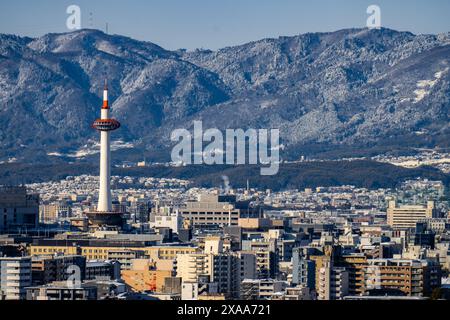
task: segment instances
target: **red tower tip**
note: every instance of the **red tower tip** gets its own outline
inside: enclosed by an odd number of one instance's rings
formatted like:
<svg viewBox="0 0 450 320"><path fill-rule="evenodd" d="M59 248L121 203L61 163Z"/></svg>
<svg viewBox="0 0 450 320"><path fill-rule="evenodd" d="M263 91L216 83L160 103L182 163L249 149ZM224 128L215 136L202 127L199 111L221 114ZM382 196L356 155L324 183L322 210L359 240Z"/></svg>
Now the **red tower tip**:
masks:
<svg viewBox="0 0 450 320"><path fill-rule="evenodd" d="M103 98L103 104L102 109L109 109L108 98L107 90L108 92L107 84L107 80L105 79L104 89Z"/></svg>

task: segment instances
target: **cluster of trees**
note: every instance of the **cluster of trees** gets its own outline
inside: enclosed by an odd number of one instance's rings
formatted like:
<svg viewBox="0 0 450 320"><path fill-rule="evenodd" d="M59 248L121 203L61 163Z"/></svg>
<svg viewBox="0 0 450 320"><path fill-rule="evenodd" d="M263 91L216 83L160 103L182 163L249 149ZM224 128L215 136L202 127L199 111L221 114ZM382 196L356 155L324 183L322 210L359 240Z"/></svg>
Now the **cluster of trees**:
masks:
<svg viewBox="0 0 450 320"><path fill-rule="evenodd" d="M291 189L301 189L306 187L352 185L369 188L393 188L405 180L418 178L418 177L442 181L448 186L450 182L450 175L444 173L437 169L429 167L421 167L413 169L404 168L384 163L366 160L359 160L355 161L331 161L294 163L282 164L277 175L271 176L260 176L260 166L254 165L230 166L226 165L193 165L182 167L171 167L161 166L126 168L112 168L112 175L141 177L146 176L159 178L166 177L192 180L195 186L213 187L224 186L224 175L228 179L232 187L245 187L248 179L251 186L263 189L269 188L274 190ZM98 166L94 164L83 163L63 164L49 164L31 165L14 163L0 165L0 184L7 185L15 185L34 182L53 181L62 179L69 175L92 174L98 174Z"/></svg>

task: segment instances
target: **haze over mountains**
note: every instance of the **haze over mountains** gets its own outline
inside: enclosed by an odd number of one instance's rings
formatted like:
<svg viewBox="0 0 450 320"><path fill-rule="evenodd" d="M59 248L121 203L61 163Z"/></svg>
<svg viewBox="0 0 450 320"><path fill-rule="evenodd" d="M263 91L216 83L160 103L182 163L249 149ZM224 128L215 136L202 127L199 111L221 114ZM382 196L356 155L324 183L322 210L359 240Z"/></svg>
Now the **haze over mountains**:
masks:
<svg viewBox="0 0 450 320"><path fill-rule="evenodd" d="M108 78L113 115L122 123L122 128L113 134L118 159L162 157L169 160L172 143L169 139L173 128L191 128L193 120L203 120L203 128L279 128L285 151L282 158L295 159L304 154L357 155L368 152L413 151L415 147L448 147L450 139L450 33L435 35L419 35L391 30L347 29L329 33L310 33L298 36L266 39L216 51L198 50L191 52L166 50L150 42L143 42L116 35L108 35L96 30L85 30L64 34L50 34L35 39L0 34L0 161L16 158L18 162L40 162L49 160L82 158L95 152L98 135L90 126L99 113L104 78Z"/></svg>

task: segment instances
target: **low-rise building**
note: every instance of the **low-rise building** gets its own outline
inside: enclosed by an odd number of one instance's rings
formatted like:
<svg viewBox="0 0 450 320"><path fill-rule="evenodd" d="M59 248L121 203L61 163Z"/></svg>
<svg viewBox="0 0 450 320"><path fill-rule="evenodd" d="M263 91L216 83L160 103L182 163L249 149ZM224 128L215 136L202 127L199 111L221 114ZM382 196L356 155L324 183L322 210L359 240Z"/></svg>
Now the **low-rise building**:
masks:
<svg viewBox="0 0 450 320"><path fill-rule="evenodd" d="M84 284L74 285L71 282L64 281L60 282L55 282L48 284L40 286L27 288L26 293L26 299L29 300L97 300L97 287L93 285Z"/></svg>

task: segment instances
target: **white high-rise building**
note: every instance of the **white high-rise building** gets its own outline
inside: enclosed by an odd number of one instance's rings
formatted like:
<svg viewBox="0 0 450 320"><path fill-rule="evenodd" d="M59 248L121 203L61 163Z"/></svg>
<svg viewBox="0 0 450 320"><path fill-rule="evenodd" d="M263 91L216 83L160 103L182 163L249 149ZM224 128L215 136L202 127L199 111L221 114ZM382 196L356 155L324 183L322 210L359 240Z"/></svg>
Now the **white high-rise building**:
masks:
<svg viewBox="0 0 450 320"><path fill-rule="evenodd" d="M223 240L216 237L211 237L205 240L205 249L203 253L181 254L177 254L177 276L182 279L182 287L185 294L193 292L201 287L199 284L203 276L208 276L210 284L215 284L219 293L225 294L228 297L237 298L239 295L241 282L245 279L254 279L257 277L256 268L256 258L254 254L240 251L238 252L223 252ZM197 296L193 294L189 299L193 299Z"/></svg>
<svg viewBox="0 0 450 320"><path fill-rule="evenodd" d="M26 298L26 288L32 285L31 278L32 274L31 267L32 264L31 257L21 257L7 258L0 258L0 301L3 297L6 300L22 300Z"/></svg>

